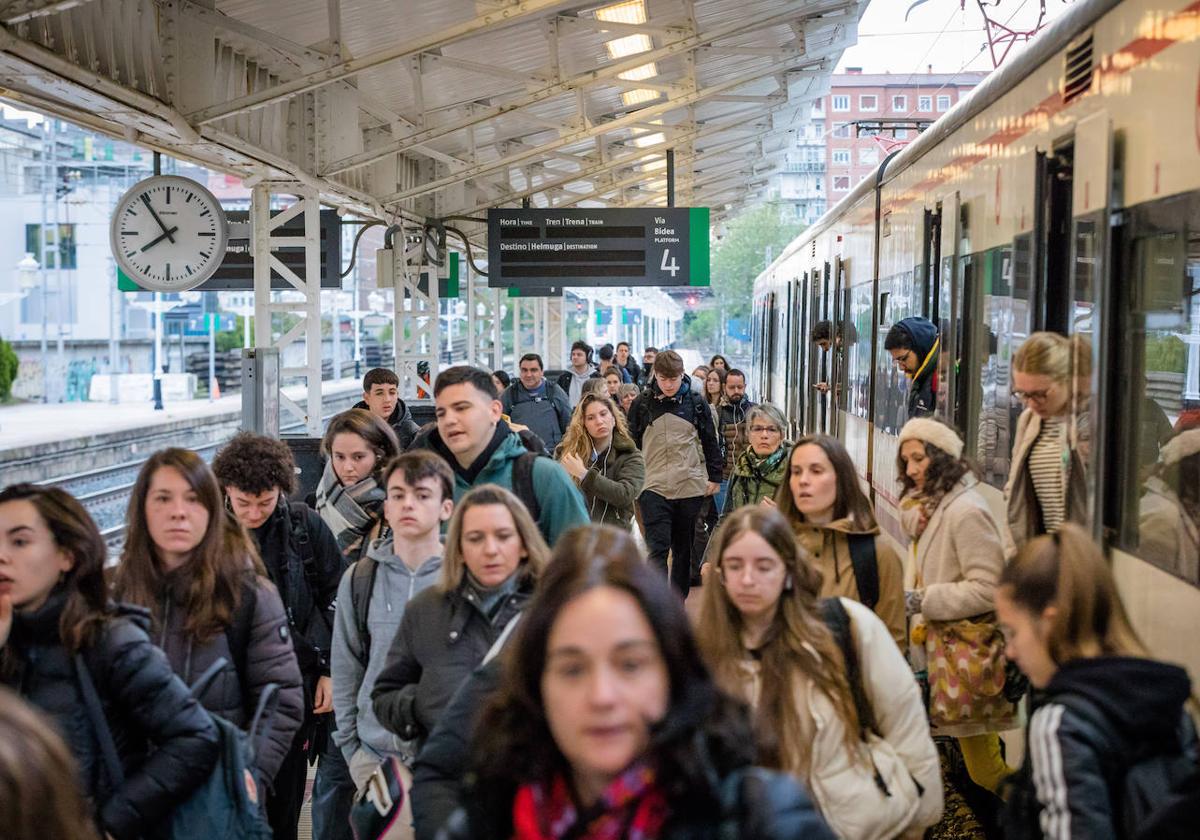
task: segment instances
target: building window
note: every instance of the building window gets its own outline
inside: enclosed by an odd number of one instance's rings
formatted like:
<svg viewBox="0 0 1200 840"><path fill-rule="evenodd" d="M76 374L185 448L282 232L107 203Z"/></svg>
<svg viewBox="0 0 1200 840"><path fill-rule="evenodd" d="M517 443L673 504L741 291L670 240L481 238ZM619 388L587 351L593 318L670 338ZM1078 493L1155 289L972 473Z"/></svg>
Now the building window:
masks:
<svg viewBox="0 0 1200 840"><path fill-rule="evenodd" d="M933 107L932 96L918 96L918 111L923 112L931 112Z"/></svg>
<svg viewBox="0 0 1200 840"><path fill-rule="evenodd" d="M813 116L820 116L824 114L824 103L822 99L815 99L812 104L812 110L811 112Z"/></svg>
<svg viewBox="0 0 1200 840"><path fill-rule="evenodd" d="M949 109L950 105L950 95L939 95L937 98L937 108L938 112L943 112Z"/></svg>
<svg viewBox="0 0 1200 840"><path fill-rule="evenodd" d="M844 112L850 110L850 99L849 95L834 95L832 98L832 110Z"/></svg>
<svg viewBox="0 0 1200 840"><path fill-rule="evenodd" d="M909 130L905 128L898 128L894 130L894 138L900 140L907 139Z"/></svg>
<svg viewBox="0 0 1200 840"><path fill-rule="evenodd" d="M25 250L33 255L42 267L48 269L58 268L72 270L77 269L76 254L75 228L74 224L60 224L57 244L47 235L47 242L40 241L41 224L25 224ZM45 244L49 246L43 258L43 252Z"/></svg>
<svg viewBox="0 0 1200 840"><path fill-rule="evenodd" d="M859 165L876 165L878 162L878 148L872 147L859 149Z"/></svg>
<svg viewBox="0 0 1200 840"><path fill-rule="evenodd" d="M851 154L849 149L834 149L832 152L832 163L836 165L849 165L851 161Z"/></svg>
<svg viewBox="0 0 1200 840"><path fill-rule="evenodd" d="M859 100L859 109L862 111L869 111L873 112L878 110L878 97L875 95L860 95Z"/></svg>
<svg viewBox="0 0 1200 840"><path fill-rule="evenodd" d="M834 176L832 189L835 191L845 191L849 189L850 185L850 175L842 175L840 176Z"/></svg>
<svg viewBox="0 0 1200 840"><path fill-rule="evenodd" d="M835 127L832 133L835 138L847 138L851 137L851 126L848 124L842 124Z"/></svg>
<svg viewBox="0 0 1200 840"><path fill-rule="evenodd" d="M907 112L907 95L896 95L892 97L892 110L896 112Z"/></svg>
<svg viewBox="0 0 1200 840"><path fill-rule="evenodd" d="M814 191L818 193L823 192L823 179L817 177L814 181Z"/></svg>

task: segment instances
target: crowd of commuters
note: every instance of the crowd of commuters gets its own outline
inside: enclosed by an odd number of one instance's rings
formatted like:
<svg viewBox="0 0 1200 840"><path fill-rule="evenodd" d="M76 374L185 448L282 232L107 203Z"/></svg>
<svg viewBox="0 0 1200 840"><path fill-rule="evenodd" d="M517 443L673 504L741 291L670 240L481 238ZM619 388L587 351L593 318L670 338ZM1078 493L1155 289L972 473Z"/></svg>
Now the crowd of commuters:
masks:
<svg viewBox="0 0 1200 840"><path fill-rule="evenodd" d="M1083 364L1078 343L1050 333L1033 334L1013 357L1014 388L1023 400L1002 517L994 514L958 432L935 418L939 337L927 320L908 317L888 331L885 346L910 380L909 420L898 433L896 500L905 545L883 534L850 452L834 437L797 433L774 404L751 402L745 373L718 354L688 374L678 351L646 348L639 366L626 343L594 349L576 341L568 371L550 378L536 353L519 358L517 376L460 366L441 371L433 386L435 421L419 428L390 370L368 372L360 405L332 419L321 441L324 469L304 501L287 444L242 432L220 450L211 467L192 451L168 448L147 459L132 490L122 556L106 570L106 544L80 503L60 489L21 484L0 491L0 821L13 840L178 837L178 814L198 791L214 788L261 819L262 832L229 836L295 838L311 764L313 837L532 840L953 837L953 760L961 760L982 837L1182 837L1200 817L1200 746L1187 711L1192 685L1183 668L1155 661L1129 624L1102 551L1085 530L1086 487L1071 394ZM243 731L245 775L231 774L225 731Z"/></svg>

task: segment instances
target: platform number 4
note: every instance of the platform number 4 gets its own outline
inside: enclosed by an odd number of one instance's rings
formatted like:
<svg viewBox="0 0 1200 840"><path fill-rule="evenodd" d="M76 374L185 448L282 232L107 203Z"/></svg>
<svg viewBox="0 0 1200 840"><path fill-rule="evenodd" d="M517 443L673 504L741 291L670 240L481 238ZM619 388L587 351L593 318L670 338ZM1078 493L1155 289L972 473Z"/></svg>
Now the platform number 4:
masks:
<svg viewBox="0 0 1200 840"><path fill-rule="evenodd" d="M670 248L664 250L660 267L663 272L668 272L673 279L680 269L680 267L675 259L670 257Z"/></svg>

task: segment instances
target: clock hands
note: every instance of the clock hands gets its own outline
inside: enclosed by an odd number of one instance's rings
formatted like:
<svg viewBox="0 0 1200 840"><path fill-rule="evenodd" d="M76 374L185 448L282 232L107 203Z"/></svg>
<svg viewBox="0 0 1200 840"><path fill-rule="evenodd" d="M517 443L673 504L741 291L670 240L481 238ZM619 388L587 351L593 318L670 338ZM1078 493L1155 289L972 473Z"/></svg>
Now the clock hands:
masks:
<svg viewBox="0 0 1200 840"><path fill-rule="evenodd" d="M174 244L174 240L171 235L178 231L178 227L173 227L169 229L164 229L164 233L155 238L140 249L140 252L144 252L152 247L156 245L164 239L168 239Z"/></svg>
<svg viewBox="0 0 1200 840"><path fill-rule="evenodd" d="M175 241L172 234L178 229L176 228L169 229L162 221L152 206L147 195L143 194L141 198L146 207L156 222L164 232L164 236L174 245ZM160 240L155 240L153 244Z"/></svg>

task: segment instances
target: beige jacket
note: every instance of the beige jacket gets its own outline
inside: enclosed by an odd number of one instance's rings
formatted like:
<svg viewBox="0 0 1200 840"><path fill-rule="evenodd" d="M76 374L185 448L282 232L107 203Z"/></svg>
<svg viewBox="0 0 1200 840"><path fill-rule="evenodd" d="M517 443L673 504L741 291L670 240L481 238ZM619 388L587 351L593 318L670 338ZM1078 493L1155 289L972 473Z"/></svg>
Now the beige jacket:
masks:
<svg viewBox="0 0 1200 840"><path fill-rule="evenodd" d="M877 767L886 777L895 774L918 783L922 791L901 814L893 811L901 803L881 800L867 761L855 761L846 749L844 725L829 697L803 676L796 679L795 696L802 728L810 745L808 777L805 781L824 817L840 838L922 837L922 829L937 822L943 810L943 796L938 755L929 730L924 705L911 670L902 654L886 642L891 631L859 602L841 599L851 619L853 640L860 665L863 689L877 722L878 737L888 743L902 766L893 768ZM762 687L760 662L748 658L739 663L739 677L743 698L757 709ZM799 765L798 757L784 762Z"/></svg>
<svg viewBox="0 0 1200 840"><path fill-rule="evenodd" d="M805 523L793 524L797 538L823 576L821 597L842 597L860 601L860 595L852 564L848 535L861 533L875 535L875 555L879 570L880 596L874 611L885 624L901 650L906 649L906 628L902 562L889 541L881 535L878 527L865 531L857 530L850 519L840 519L821 527Z"/></svg>
<svg viewBox="0 0 1200 840"><path fill-rule="evenodd" d="M1185 510L1176 492L1158 476L1147 479L1139 509L1139 555L1194 584L1200 581L1200 525Z"/></svg>
<svg viewBox="0 0 1200 840"><path fill-rule="evenodd" d="M1013 557L1026 542L1044 532L1040 511L1028 465L1029 454L1041 431L1041 419L1032 409L1026 408L1018 419L1008 480L1003 491L1007 510L1007 527L1003 532L1006 556ZM1066 494L1066 520L1085 525L1088 523L1087 477L1083 458L1080 453L1080 443L1073 425L1068 430L1068 443L1070 454Z"/></svg>
<svg viewBox="0 0 1200 840"><path fill-rule="evenodd" d="M942 498L916 545L916 569L918 584L924 591L922 613L928 621L952 621L994 611L993 591L1005 564L1004 541L1001 528L977 488L978 479L968 474Z"/></svg>

